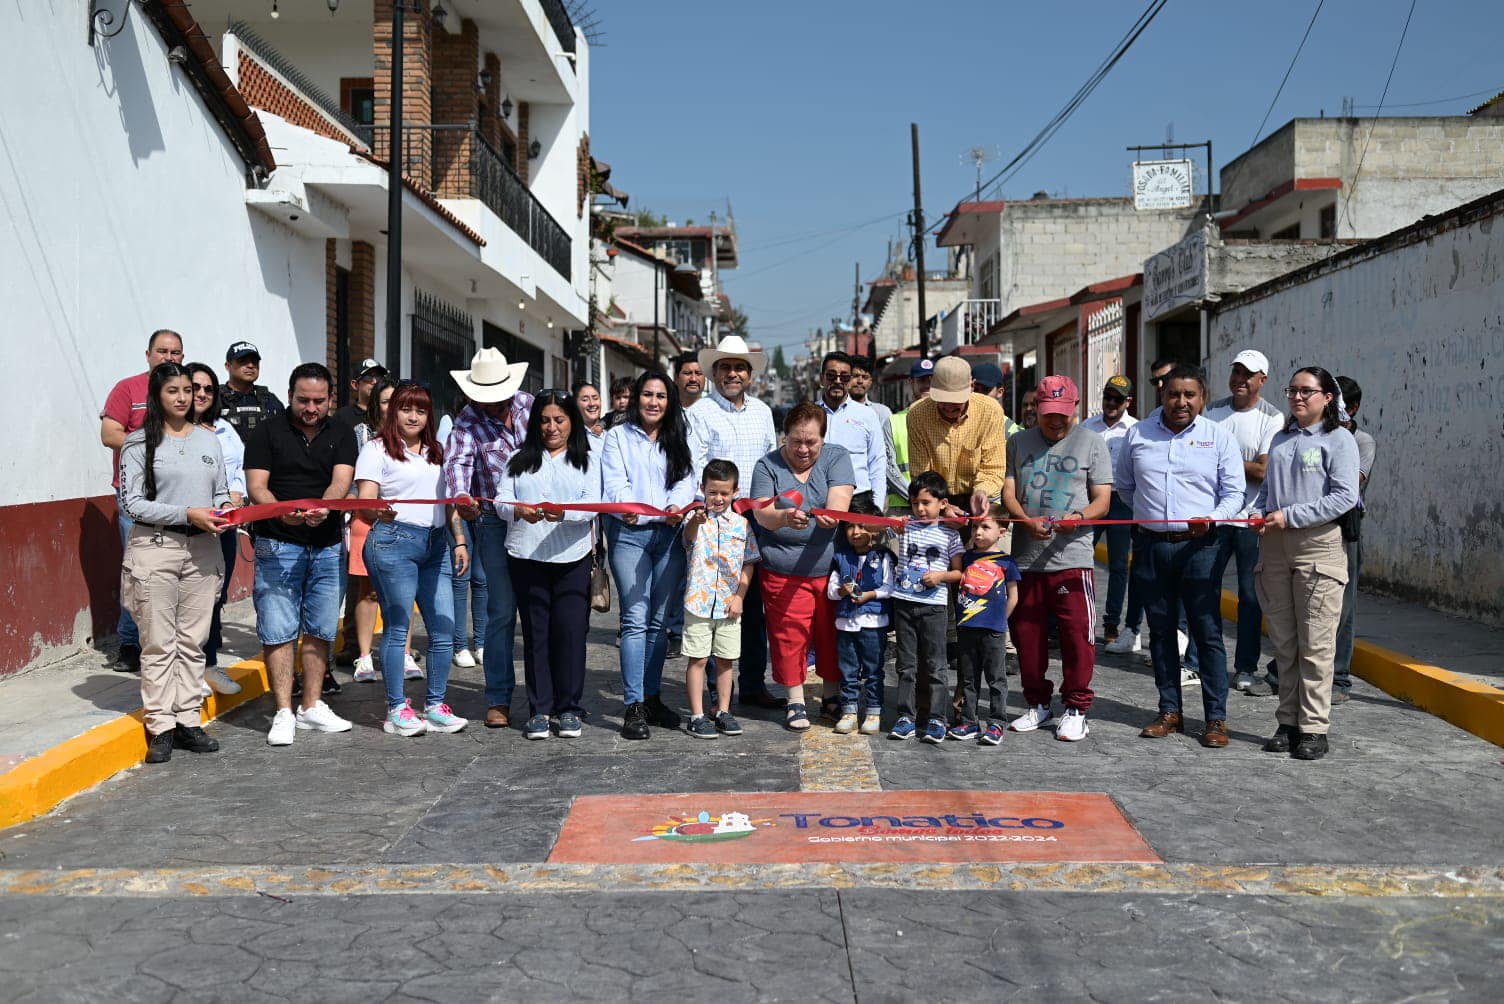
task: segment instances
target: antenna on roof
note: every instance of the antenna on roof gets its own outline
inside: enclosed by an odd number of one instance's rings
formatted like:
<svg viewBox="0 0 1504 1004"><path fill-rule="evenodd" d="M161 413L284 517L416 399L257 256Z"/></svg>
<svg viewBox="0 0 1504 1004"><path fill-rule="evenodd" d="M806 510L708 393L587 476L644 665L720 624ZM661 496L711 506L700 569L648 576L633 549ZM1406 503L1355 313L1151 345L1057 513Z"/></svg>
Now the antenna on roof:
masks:
<svg viewBox="0 0 1504 1004"><path fill-rule="evenodd" d="M592 47L603 47L605 36L598 13L588 4L588 0L568 0L567 9L571 21L580 31Z"/></svg>
<svg viewBox="0 0 1504 1004"><path fill-rule="evenodd" d="M977 181L974 201L980 201L983 167L986 163L996 160L1001 155L998 147L973 146L961 155L960 160L963 165L969 161L974 165Z"/></svg>

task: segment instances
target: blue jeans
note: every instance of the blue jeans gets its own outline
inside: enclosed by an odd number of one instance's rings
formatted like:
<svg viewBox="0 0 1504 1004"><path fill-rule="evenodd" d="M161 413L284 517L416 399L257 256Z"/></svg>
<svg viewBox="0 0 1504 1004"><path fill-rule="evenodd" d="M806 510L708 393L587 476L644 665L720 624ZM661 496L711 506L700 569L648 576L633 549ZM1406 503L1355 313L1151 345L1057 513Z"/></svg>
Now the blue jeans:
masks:
<svg viewBox="0 0 1504 1004"><path fill-rule="evenodd" d="M343 545L339 543L325 547L306 546L262 536L255 541L255 581L253 591L258 637L263 646L277 646L295 641L303 634L332 643L337 633L340 610L340 594L342 585Z"/></svg>
<svg viewBox="0 0 1504 1004"><path fill-rule="evenodd" d="M464 522L464 538L471 563L463 575L453 575L453 605L455 624L453 647L455 651L474 647L483 649L486 639L488 606L488 582L476 545L476 536L469 523ZM473 624L473 634L466 628Z"/></svg>
<svg viewBox="0 0 1504 1004"><path fill-rule="evenodd" d="M121 646L140 646L139 630L122 597L117 625L117 634ZM117 494L117 524L123 553L126 548L133 522L125 513ZM226 582L230 573L226 571Z"/></svg>
<svg viewBox="0 0 1504 1004"><path fill-rule="evenodd" d="M1202 698L1206 721L1225 720L1228 680L1220 608L1220 581L1213 573L1218 551L1216 536L1209 534L1199 539L1175 542L1160 540L1142 532L1136 534L1132 568L1139 585L1151 634L1150 648L1159 699L1159 712L1182 713L1180 663L1176 633L1180 606L1184 608L1188 631L1199 651Z"/></svg>
<svg viewBox="0 0 1504 1004"><path fill-rule="evenodd" d="M212 667L217 665L217 654L222 645L222 608L226 601L236 561L240 536L237 530L231 529L221 534L220 540L224 566L224 576L221 590L216 600L213 611L209 636L204 647L206 665Z"/></svg>
<svg viewBox="0 0 1504 1004"><path fill-rule="evenodd" d="M613 517L605 520L611 570L621 602L620 666L625 704L630 705L658 695L667 648L666 615L670 603L682 603L685 556L677 528L661 522L630 526Z"/></svg>
<svg viewBox="0 0 1504 1004"><path fill-rule="evenodd" d="M836 634L838 663L841 673L840 700L843 714L856 713L859 708L876 712L882 708L886 628L873 628L854 631L837 630Z"/></svg>
<svg viewBox="0 0 1504 1004"><path fill-rule="evenodd" d="M1361 539L1346 542L1348 579L1344 592L1342 610L1337 631L1333 686L1344 691L1351 688L1351 663L1355 638L1355 621L1358 584L1362 559Z"/></svg>
<svg viewBox="0 0 1504 1004"><path fill-rule="evenodd" d="M1238 587L1236 646L1233 664L1235 673L1252 675L1257 672L1260 653L1262 613L1255 589L1254 569L1258 562L1259 550L1259 536L1252 528L1224 525L1216 529L1218 540L1218 555L1212 571L1214 579L1220 586L1229 561L1236 560Z"/></svg>
<svg viewBox="0 0 1504 1004"><path fill-rule="evenodd" d="M517 610L510 576L506 546L508 524L493 512L484 512L471 528L476 536L480 561L487 586L487 617L484 637L486 653L484 663L485 696L488 707L510 708L515 684L514 651Z"/></svg>
<svg viewBox="0 0 1504 1004"><path fill-rule="evenodd" d="M1104 623L1106 628L1117 628L1123 611L1125 592L1127 599L1127 618L1121 621L1124 627L1137 633L1141 624L1142 610L1141 599L1134 583L1129 580L1129 559L1132 547L1132 527L1128 525L1096 526L1094 534L1094 544L1105 536L1107 540L1109 574ZM1107 519L1129 519L1133 517L1132 508L1114 492L1111 497Z"/></svg>
<svg viewBox="0 0 1504 1004"><path fill-rule="evenodd" d="M421 612L429 640L426 707L444 703L453 650L453 589L451 581L450 534L446 526L428 528L395 521L373 524L363 550L363 558L380 600L384 627L381 651L381 667L389 710L404 705L404 658L415 601Z"/></svg>

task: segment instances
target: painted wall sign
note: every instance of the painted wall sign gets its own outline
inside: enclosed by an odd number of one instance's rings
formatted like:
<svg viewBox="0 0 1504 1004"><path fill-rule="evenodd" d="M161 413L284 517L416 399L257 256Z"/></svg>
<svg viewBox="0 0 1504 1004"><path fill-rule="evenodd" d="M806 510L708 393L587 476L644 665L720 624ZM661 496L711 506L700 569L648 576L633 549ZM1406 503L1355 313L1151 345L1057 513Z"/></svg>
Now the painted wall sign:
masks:
<svg viewBox="0 0 1504 1004"><path fill-rule="evenodd" d="M1186 304L1202 300L1206 291L1207 254L1205 233L1197 230L1171 247L1148 258L1144 264L1144 287L1143 302L1144 320L1150 321Z"/></svg>
<svg viewBox="0 0 1504 1004"><path fill-rule="evenodd" d="M1067 862L1156 862L1160 860L1107 795L1094 793L927 791L873 792L719 793L580 797L575 800L548 861L552 862L617 864L727 862L731 863L1052 861Z"/></svg>
<svg viewBox="0 0 1504 1004"><path fill-rule="evenodd" d="M1133 163L1133 183L1135 210L1158 210L1188 208L1193 203L1193 174L1192 163L1188 158L1179 160L1137 161Z"/></svg>

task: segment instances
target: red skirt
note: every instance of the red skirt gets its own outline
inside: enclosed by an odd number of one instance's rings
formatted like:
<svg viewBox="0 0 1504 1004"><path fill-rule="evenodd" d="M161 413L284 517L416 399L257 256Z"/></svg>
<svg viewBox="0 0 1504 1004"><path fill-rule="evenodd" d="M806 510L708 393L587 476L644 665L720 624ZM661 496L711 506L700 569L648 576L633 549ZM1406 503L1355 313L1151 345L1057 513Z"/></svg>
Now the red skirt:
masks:
<svg viewBox="0 0 1504 1004"><path fill-rule="evenodd" d="M839 682L840 676L836 649L835 606L826 596L826 576L804 577L779 575L764 567L759 570L773 680L781 686L798 686L804 684L809 653L812 648L816 655L816 670L822 680Z"/></svg>

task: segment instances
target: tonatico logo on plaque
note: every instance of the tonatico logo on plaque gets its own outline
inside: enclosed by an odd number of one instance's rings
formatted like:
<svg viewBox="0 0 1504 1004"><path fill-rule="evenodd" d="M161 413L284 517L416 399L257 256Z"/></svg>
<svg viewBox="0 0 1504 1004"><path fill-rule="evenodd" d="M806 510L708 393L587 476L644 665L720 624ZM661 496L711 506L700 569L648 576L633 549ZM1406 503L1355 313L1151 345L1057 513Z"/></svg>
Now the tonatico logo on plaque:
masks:
<svg viewBox="0 0 1504 1004"><path fill-rule="evenodd" d="M553 863L719 863L1056 861L1063 862L1156 862L1160 860L1107 795L1097 793L918 791L840 793L818 792L617 796L588 796L576 798L549 859Z"/></svg>

